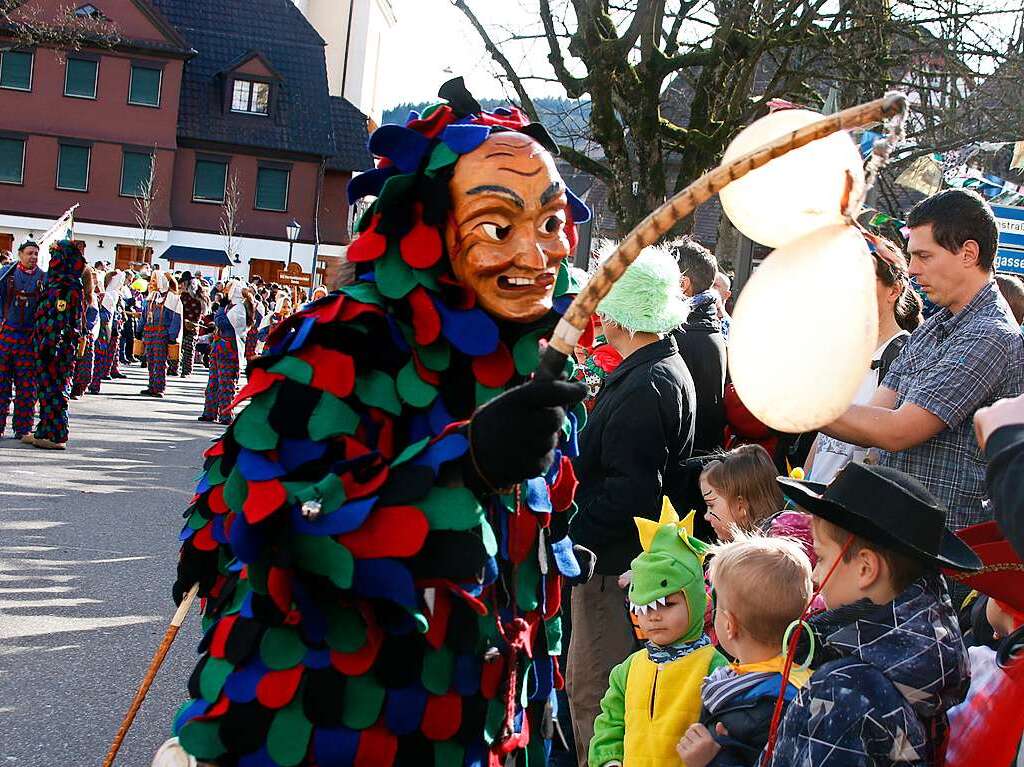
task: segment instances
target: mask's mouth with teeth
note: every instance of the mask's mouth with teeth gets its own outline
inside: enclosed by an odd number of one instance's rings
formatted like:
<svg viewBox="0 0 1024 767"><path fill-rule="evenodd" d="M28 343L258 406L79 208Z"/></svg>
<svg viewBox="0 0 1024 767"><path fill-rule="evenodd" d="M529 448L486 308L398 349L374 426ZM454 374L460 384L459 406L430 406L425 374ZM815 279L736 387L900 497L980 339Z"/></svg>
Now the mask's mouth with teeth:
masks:
<svg viewBox="0 0 1024 767"><path fill-rule="evenodd" d="M545 291L555 284L555 274L551 272L545 272L535 276L511 275L500 275L497 280L498 287L503 290L513 292L535 290L540 290Z"/></svg>
<svg viewBox="0 0 1024 767"><path fill-rule="evenodd" d="M660 597L649 603L645 604L637 604L631 601L630 602L630 608L631 612L637 615L645 615L649 611L656 610L667 605L667 596L665 597Z"/></svg>

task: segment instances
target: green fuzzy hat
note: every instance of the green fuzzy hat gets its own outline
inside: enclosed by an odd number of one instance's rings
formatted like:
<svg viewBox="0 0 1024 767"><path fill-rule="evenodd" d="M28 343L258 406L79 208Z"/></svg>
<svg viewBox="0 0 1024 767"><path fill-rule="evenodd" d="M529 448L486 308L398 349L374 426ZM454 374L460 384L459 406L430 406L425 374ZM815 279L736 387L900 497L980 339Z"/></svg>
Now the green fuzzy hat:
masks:
<svg viewBox="0 0 1024 767"><path fill-rule="evenodd" d="M631 562L632 581L628 592L633 613L643 613L664 604L667 597L680 592L684 594L689 612L690 625L682 641L693 642L703 634L706 593L703 566L708 546L693 536L693 511L682 522L667 498L663 502L663 508L658 522L643 518L633 518L638 528L643 552Z"/></svg>
<svg viewBox="0 0 1024 767"><path fill-rule="evenodd" d="M666 249L651 246L644 249L639 256L616 283L598 307L598 314L628 330L643 332L664 333L680 325L687 317L689 310L680 286L681 275L675 259Z"/></svg>

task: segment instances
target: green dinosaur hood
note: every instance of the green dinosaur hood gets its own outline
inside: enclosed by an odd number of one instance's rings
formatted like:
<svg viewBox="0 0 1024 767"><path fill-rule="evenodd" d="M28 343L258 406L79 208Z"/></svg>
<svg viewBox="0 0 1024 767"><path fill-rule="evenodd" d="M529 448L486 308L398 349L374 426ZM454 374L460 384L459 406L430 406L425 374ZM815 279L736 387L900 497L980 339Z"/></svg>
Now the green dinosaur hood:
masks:
<svg viewBox="0 0 1024 767"><path fill-rule="evenodd" d="M632 581L628 592L633 613L643 613L664 604L667 597L679 592L684 594L689 612L690 626L682 641L692 642L699 638L703 632L706 595L703 566L708 545L693 536L693 511L682 522L666 497L659 522L642 518L634 518L644 551L631 562Z"/></svg>

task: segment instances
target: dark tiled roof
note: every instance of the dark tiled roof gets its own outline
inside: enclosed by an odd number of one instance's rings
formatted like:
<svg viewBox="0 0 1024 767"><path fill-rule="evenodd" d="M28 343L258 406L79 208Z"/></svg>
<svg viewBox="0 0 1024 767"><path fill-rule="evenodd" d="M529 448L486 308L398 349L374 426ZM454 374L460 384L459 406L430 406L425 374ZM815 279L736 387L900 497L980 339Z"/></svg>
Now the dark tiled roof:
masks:
<svg viewBox="0 0 1024 767"><path fill-rule="evenodd" d="M151 0L154 6L171 22L198 54L186 64L183 78L178 132L179 138L230 144L332 157L335 151L323 40L290 0ZM225 113L222 71L249 51L259 51L282 77L270 117L260 117Z"/></svg>
<svg viewBox="0 0 1024 767"><path fill-rule="evenodd" d="M350 102L342 97L330 97L332 125L334 133L336 155L327 161L327 169L342 171L365 171L373 168L373 160L367 147L368 139L368 119Z"/></svg>
<svg viewBox="0 0 1024 767"><path fill-rule="evenodd" d="M159 256L169 262L187 264L215 266L231 266L231 261L224 250L211 249L177 245L172 245Z"/></svg>

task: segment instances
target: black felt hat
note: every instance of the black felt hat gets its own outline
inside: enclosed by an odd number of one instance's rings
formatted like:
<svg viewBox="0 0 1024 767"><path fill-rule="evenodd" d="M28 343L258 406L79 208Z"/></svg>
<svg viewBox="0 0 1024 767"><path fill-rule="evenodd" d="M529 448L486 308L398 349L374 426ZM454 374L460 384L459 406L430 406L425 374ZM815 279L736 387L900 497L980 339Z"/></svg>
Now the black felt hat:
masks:
<svg viewBox="0 0 1024 767"><path fill-rule="evenodd" d="M965 571L976 571L983 565L976 553L946 527L947 510L917 479L892 468L854 463L843 468L829 485L781 477L777 479L786 495L804 510L864 539L934 565Z"/></svg>

